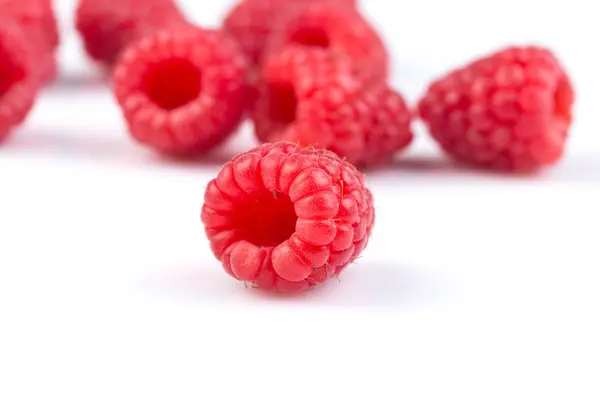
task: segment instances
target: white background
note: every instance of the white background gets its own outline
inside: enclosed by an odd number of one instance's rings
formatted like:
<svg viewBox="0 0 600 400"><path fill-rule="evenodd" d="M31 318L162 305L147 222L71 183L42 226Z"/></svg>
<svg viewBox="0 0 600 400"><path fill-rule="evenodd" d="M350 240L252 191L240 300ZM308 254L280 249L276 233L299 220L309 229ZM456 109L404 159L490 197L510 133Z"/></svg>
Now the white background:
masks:
<svg viewBox="0 0 600 400"><path fill-rule="evenodd" d="M61 55L63 78L45 92L27 122L0 149L0 399L170 399L260 398L265 399L344 399L351 395L361 399L600 399L600 256L598 243L600 220L600 128L598 112L600 61L597 55L598 7L594 1L363 0L364 13L381 30L394 56L393 84L413 103L431 78L478 55L510 43L541 43L554 49L573 77L578 95L577 118L564 162L535 177L511 177L465 171L449 166L419 126L416 144L395 166L367 177L375 195L378 220L372 243L357 264L324 288L291 298L267 296L230 279L210 253L199 219L204 187L223 161L252 144L248 127L207 161L191 164L170 164L130 141L113 100L83 56L70 22L74 0L56 0L64 33ZM182 1L196 22L215 26L231 1Z"/></svg>

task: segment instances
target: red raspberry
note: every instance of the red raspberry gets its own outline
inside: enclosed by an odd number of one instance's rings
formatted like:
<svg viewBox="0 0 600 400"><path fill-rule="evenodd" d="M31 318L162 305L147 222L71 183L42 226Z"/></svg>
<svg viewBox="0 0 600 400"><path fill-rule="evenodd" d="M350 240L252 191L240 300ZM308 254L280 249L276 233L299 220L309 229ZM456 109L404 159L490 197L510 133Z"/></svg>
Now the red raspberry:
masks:
<svg viewBox="0 0 600 400"><path fill-rule="evenodd" d="M374 225L373 195L365 186L364 177L353 166L326 150L302 149L291 143L280 142L264 145L239 155L225 165L217 177L208 184L201 216L213 253L230 275L239 280L251 282L258 288L286 292L303 290L319 284L337 275L360 255L366 246Z"/></svg>
<svg viewBox="0 0 600 400"><path fill-rule="evenodd" d="M189 156L204 152L220 143L237 128L245 112L247 88L245 82L247 67L245 58L234 41L216 31L192 28L165 32L148 37L129 47L115 68L114 79L114 91L130 130L131 135L140 142L169 155Z"/></svg>
<svg viewBox="0 0 600 400"><path fill-rule="evenodd" d="M36 48L34 49L37 59L38 69L43 81L49 82L54 79L57 71L57 67L54 53L58 46L59 42L58 26L50 0L0 0L0 14L8 16L22 28L26 35L30 46Z"/></svg>
<svg viewBox="0 0 600 400"><path fill-rule="evenodd" d="M26 45L28 42L21 28L11 19L0 17L0 141L5 139L12 129L23 122L34 104L39 87L39 74L35 68L33 48Z"/></svg>
<svg viewBox="0 0 600 400"><path fill-rule="evenodd" d="M389 162L393 155L410 144L413 136L410 128L411 115L402 97L384 85L369 87L357 75L353 64L344 58L324 49L289 46L278 56L272 58L264 65L258 87L259 93L252 112L256 135L263 143L284 140L298 143L305 146L311 145L329 149L352 163L363 166Z"/></svg>
<svg viewBox="0 0 600 400"><path fill-rule="evenodd" d="M361 71L375 82L383 82L387 79L388 67L388 55L383 42L375 30L359 13L356 9L345 6L338 2L329 2L315 3L304 7L289 20L281 32L271 35L267 50L267 56L280 53L284 48L290 45L299 45L314 48L324 48L339 54L347 55L357 67Z"/></svg>
<svg viewBox="0 0 600 400"><path fill-rule="evenodd" d="M485 57L432 83L419 105L419 113L428 126L432 135L445 151L458 161L485 168L526 172L557 162L562 155L572 118L571 109L574 102L574 93L568 76L552 53L539 47L512 47Z"/></svg>
<svg viewBox="0 0 600 400"><path fill-rule="evenodd" d="M251 62L258 64L261 59L267 43L273 34L280 31L299 8L309 4L331 0L298 0L294 1L286 0L244 0L235 5L224 19L223 29L238 41ZM355 7L356 0L333 0L341 3L347 7Z"/></svg>
<svg viewBox="0 0 600 400"><path fill-rule="evenodd" d="M58 25L55 17L51 0L0 0L0 9L3 15L9 15L14 18L17 23L24 27L29 35L34 35L35 39L44 45L45 48L54 50L58 47L59 39Z"/></svg>
<svg viewBox="0 0 600 400"><path fill-rule="evenodd" d="M85 50L92 59L111 67L117 60L122 51L131 43L157 30L187 24L185 18L173 0L121 0L118 5L113 2L104 0L79 0L76 12L76 26L84 43Z"/></svg>

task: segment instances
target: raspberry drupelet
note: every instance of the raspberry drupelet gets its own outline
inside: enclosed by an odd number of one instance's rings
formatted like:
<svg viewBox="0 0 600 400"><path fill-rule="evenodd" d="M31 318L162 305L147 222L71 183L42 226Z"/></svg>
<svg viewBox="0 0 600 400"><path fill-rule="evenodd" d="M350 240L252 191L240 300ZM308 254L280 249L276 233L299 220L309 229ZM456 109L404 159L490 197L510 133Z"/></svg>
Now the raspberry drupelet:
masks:
<svg viewBox="0 0 600 400"><path fill-rule="evenodd" d="M531 172L545 166L556 163L562 156L572 120L572 108L574 101L574 92L568 76L559 62L551 52L543 48L532 46L508 48L487 56L467 66L454 71L432 83L418 105L419 113L433 137L447 153L457 161L483 168L519 172Z"/></svg>
<svg viewBox="0 0 600 400"><path fill-rule="evenodd" d="M203 153L225 140L239 125L245 112L248 99L246 82L247 62L236 43L228 37L217 31L187 27L161 32L143 39L128 48L114 70L113 89L127 123L130 133L137 141L167 155L174 156L193 156Z"/></svg>
<svg viewBox="0 0 600 400"><path fill-rule="evenodd" d="M239 155L225 165L216 178L207 185L201 216L212 251L227 273L237 280L251 282L256 288L285 292L301 291L320 284L338 275L363 252L372 232L375 219L372 194L366 186L363 175L353 166L329 151L303 148L287 141L271 144L266 144Z"/></svg>
<svg viewBox="0 0 600 400"><path fill-rule="evenodd" d="M284 140L298 143L304 146L327 148L355 165L366 167L390 162L397 153L408 147L413 138L411 127L412 114L402 96L384 84L372 86L357 72L356 65L345 56L323 49L298 46L288 46L279 54L270 58L265 64L259 76L258 95L252 110L252 116L257 137L264 143Z"/></svg>

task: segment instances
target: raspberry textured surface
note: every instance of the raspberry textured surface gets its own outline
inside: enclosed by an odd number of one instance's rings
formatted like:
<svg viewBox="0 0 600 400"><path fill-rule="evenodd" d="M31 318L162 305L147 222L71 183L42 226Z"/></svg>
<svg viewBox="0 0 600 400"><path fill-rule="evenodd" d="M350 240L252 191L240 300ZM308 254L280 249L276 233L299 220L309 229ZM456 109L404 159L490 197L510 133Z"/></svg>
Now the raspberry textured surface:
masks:
<svg viewBox="0 0 600 400"><path fill-rule="evenodd" d="M165 31L145 38L130 47L114 69L114 91L128 125L130 134L138 141L162 153L174 156L192 156L205 152L223 141L238 127L246 110L247 98L247 86L245 82L247 62L235 41L217 31L195 28L169 32Z"/></svg>
<svg viewBox="0 0 600 400"><path fill-rule="evenodd" d="M409 145L413 137L411 129L411 113L401 95L384 85L370 86L357 72L355 66L347 57L333 53L325 49L290 46L266 62L260 74L257 99L252 110L252 117L257 137L261 142L290 141L301 145L330 149L353 164L364 166L389 162L395 154Z"/></svg>
<svg viewBox="0 0 600 400"><path fill-rule="evenodd" d="M127 46L147 35L154 34L157 30L168 29L188 24L184 16L173 0L121 0L118 4L102 0L79 0L78 6L76 10L76 26L88 55L96 61L110 67L116 62Z"/></svg>
<svg viewBox="0 0 600 400"><path fill-rule="evenodd" d="M382 39L368 21L363 18L357 10L334 1L305 5L290 18L280 32L272 35L268 43L265 57L278 54L288 46L293 45L311 48L322 48L340 54L345 55L350 58L360 71L374 82L384 82L388 74L388 54Z"/></svg>
<svg viewBox="0 0 600 400"><path fill-rule="evenodd" d="M431 84L418 106L420 116L425 122L431 134L446 152L458 161L483 168L509 171L530 172L544 166L556 163L562 156L572 120L572 108L574 101L574 92L568 76L555 56L545 48L533 47L511 47L487 56L440 79Z"/></svg>
<svg viewBox="0 0 600 400"><path fill-rule="evenodd" d="M237 3L224 18L223 29L240 43L241 47L251 62L257 64L261 61L268 42L274 34L278 34L292 17L303 7L310 4L329 1L336 1L347 7L355 7L357 0L302 0L298 1L280 0L245 0Z"/></svg>
<svg viewBox="0 0 600 400"><path fill-rule="evenodd" d="M225 165L216 178L207 185L201 217L213 252L228 274L241 281L252 282L256 288L286 292L301 291L320 284L338 275L363 252L372 232L375 219L372 194L366 186L363 175L351 165L329 151L301 148L290 142L280 142L272 144L266 144L239 155Z"/></svg>
<svg viewBox="0 0 600 400"><path fill-rule="evenodd" d="M19 25L4 17L0 17L0 142L6 138L13 128L22 123L29 113L36 99L40 84L39 75L35 68L33 46L26 46L30 43L26 38L25 34Z"/></svg>

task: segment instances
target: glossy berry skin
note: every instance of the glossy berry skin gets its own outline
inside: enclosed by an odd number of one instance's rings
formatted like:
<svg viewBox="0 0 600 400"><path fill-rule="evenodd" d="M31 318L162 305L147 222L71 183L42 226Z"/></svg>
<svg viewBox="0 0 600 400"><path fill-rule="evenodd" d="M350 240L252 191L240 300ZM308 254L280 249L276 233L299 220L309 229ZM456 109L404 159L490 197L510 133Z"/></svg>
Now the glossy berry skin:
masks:
<svg viewBox="0 0 600 400"><path fill-rule="evenodd" d="M40 74L35 62L35 46L28 46L30 42L22 28L13 20L0 15L0 142L4 140L14 128L22 123L29 113L36 99L40 86Z"/></svg>
<svg viewBox="0 0 600 400"><path fill-rule="evenodd" d="M257 137L263 142L286 140L302 145L329 149L355 165L366 167L390 162L395 154L407 147L412 141L411 121L412 116L402 96L383 84L372 86L357 72L356 67L349 59L324 49L289 46L282 52L265 63L259 77L258 95L252 111L252 116Z"/></svg>
<svg viewBox="0 0 600 400"><path fill-rule="evenodd" d="M364 176L351 165L329 151L301 148L290 142L279 142L272 144L266 144L239 155L225 165L216 178L209 183L206 190L201 216L212 251L227 273L237 280L250 282L259 289L286 292L301 291L320 284L338 275L361 254L367 244L374 225L373 196L365 185Z"/></svg>
<svg viewBox="0 0 600 400"><path fill-rule="evenodd" d="M539 47L511 47L487 56L432 83L418 106L420 115L428 127L433 137L449 155L460 162L487 169L521 172L530 172L557 162L562 156L572 119L572 106L574 102L574 93L569 78L559 62L551 52Z"/></svg>
<svg viewBox="0 0 600 400"><path fill-rule="evenodd" d="M114 2L103 0L79 0L75 16L75 23L87 53L92 59L107 67L112 67L126 47L147 35L153 35L155 31L188 24L183 14L177 6L175 0L121 0Z"/></svg>
<svg viewBox="0 0 600 400"><path fill-rule="evenodd" d="M389 57L384 44L378 33L361 15L355 8L344 6L341 2L331 1L310 4L302 8L291 17L279 33L271 35L265 57L278 54L290 45L303 46L309 48L322 48L338 54L347 56L358 69L373 82L385 82L388 74Z"/></svg>
<svg viewBox="0 0 600 400"><path fill-rule="evenodd" d="M254 64L259 64L262 59L268 43L272 36L279 33L298 10L310 4L332 1L339 2L346 8L350 7L354 8L357 0L243 0L234 5L224 18L223 29L238 42L250 61Z"/></svg>
<svg viewBox="0 0 600 400"><path fill-rule="evenodd" d="M129 47L115 68L114 74L113 89L126 121L131 135L139 142L167 155L174 156L194 156L205 152L225 140L240 124L247 105L247 90L245 79L247 72L247 62L235 42L216 31L193 28L161 32L145 38Z"/></svg>

